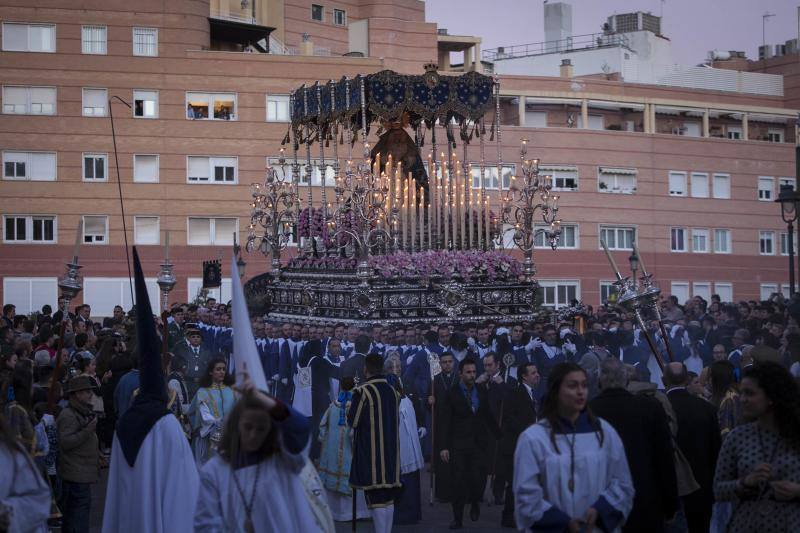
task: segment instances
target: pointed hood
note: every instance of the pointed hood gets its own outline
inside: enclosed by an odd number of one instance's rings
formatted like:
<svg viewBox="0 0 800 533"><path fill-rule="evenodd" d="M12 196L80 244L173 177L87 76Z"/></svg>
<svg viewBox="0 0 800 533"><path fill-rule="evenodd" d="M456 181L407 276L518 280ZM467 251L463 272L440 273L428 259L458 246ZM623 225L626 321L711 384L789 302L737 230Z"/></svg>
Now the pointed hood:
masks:
<svg viewBox="0 0 800 533"><path fill-rule="evenodd" d="M248 376L256 388L264 392L268 391L266 380L253 334L243 290L236 263L236 258L234 254L231 261L232 296L233 356L237 378L237 384L241 384L241 373L246 363Z"/></svg>
<svg viewBox="0 0 800 533"><path fill-rule="evenodd" d="M131 406L120 419L117 429L117 435L127 463L133 467L141 445L155 423L162 417L170 412L167 407L168 399L166 381L161 364L160 344L145 281L136 247L133 248L136 306L136 323L137 345L139 356L139 376L140 386Z"/></svg>

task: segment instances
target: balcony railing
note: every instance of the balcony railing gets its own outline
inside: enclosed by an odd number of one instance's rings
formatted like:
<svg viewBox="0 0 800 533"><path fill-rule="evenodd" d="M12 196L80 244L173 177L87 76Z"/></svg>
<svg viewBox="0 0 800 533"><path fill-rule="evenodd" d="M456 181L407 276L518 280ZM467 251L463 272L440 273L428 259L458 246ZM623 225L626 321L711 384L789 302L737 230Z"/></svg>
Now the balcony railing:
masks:
<svg viewBox="0 0 800 533"><path fill-rule="evenodd" d="M624 34L614 34L597 33L575 36L560 40L550 41L501 47L484 50L481 55L484 60L493 62L499 60L517 58L561 52L599 48L623 46L628 47L630 42Z"/></svg>
<svg viewBox="0 0 800 533"><path fill-rule="evenodd" d="M228 12L224 13L218 10L212 9L210 11L210 17L216 19L225 20L247 24L257 24L257 20L253 17L230 13Z"/></svg>

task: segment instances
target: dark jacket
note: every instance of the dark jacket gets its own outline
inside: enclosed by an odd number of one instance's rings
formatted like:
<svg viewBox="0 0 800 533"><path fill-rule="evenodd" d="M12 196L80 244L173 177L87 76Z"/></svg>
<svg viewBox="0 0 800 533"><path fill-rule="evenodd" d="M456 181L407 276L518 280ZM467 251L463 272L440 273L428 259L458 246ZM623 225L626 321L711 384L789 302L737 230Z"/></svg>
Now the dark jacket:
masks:
<svg viewBox="0 0 800 533"><path fill-rule="evenodd" d="M521 384L513 389L506 400L504 407L502 421L502 438L500 448L501 453L505 455L513 455L519 435L526 429L537 421L538 414L537 410L542 404L537 396L535 407L534 402L528 394L526 387Z"/></svg>
<svg viewBox="0 0 800 533"><path fill-rule="evenodd" d="M716 408L707 401L689 394L685 389L676 389L668 392L668 397L676 415L678 427L676 440L691 466L695 478L704 493L711 497L711 493L717 458L721 447L721 439Z"/></svg>
<svg viewBox="0 0 800 533"><path fill-rule="evenodd" d="M98 438L96 432L87 428L92 416L90 407L81 405L71 399L69 406L61 411L56 422L58 432L59 444L58 475L63 479L75 483L97 483L99 476L99 455Z"/></svg>
<svg viewBox="0 0 800 533"><path fill-rule="evenodd" d="M477 412L473 411L458 383L448 393L440 414L439 429L443 437L442 448L450 451L457 450L486 450L490 442L490 431L495 438L500 438L501 433L496 421L490 410L486 389L480 385L476 385L479 404Z"/></svg>
<svg viewBox="0 0 800 533"><path fill-rule="evenodd" d="M623 443L636 492L632 510L622 531L627 532L663 532L664 521L672 517L678 509L678 493L671 439L667 417L662 407L656 400L642 396L635 396L625 389L605 389L589 403L593 413L609 422L618 433Z"/></svg>

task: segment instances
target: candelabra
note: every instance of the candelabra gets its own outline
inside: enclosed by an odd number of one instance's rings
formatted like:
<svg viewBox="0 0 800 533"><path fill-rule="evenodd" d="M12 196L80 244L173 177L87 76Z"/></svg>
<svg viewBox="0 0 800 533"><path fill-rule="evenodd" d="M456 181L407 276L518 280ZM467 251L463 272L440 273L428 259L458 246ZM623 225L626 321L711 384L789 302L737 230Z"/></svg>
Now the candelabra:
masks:
<svg viewBox="0 0 800 533"><path fill-rule="evenodd" d="M351 243L358 262L358 274L364 281L371 274L367 259L373 250L386 249L394 246L391 228L395 214L387 209L387 201L390 190L390 177L370 169L369 145L364 143L364 161L355 165L348 160L343 177L338 178L335 189L337 207L327 221L333 244L343 251Z"/></svg>
<svg viewBox="0 0 800 533"><path fill-rule="evenodd" d="M82 289L82 285L79 271L82 267L78 262L77 254L73 256L72 260L66 263L66 274L59 280L58 285L61 295L61 300L63 303L62 313L65 320L69 315L70 302L75 299Z"/></svg>
<svg viewBox="0 0 800 533"><path fill-rule="evenodd" d="M279 160L280 171L271 165L267 167L266 177L263 184L252 184L251 191L253 200L251 204L251 220L246 248L249 252L260 250L265 256L270 252L272 273L277 275L281 269L280 254L292 237L292 232L297 222L299 213L299 198L294 178L290 182L287 178L284 150L282 148ZM293 171L297 169L297 165L292 165ZM297 176L296 172L291 176Z"/></svg>
<svg viewBox="0 0 800 533"><path fill-rule="evenodd" d="M524 254L523 271L526 281L532 281L535 274L535 267L533 261L533 251L537 234L542 231L553 249L557 248L561 232L560 222L557 218L559 197L552 194L552 186L551 177L539 175L539 159L527 159L527 140L523 138L520 151L522 176L518 178L512 175L509 188L503 197L500 222L509 228L500 230L498 240L501 245L505 232L513 232L513 242ZM547 228L537 228L534 221L539 215Z"/></svg>

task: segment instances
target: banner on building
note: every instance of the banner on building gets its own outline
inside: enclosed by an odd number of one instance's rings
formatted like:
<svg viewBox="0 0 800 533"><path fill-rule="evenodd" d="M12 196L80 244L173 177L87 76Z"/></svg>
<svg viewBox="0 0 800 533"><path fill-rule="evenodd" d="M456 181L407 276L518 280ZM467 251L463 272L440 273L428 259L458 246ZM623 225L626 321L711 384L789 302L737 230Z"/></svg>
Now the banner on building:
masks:
<svg viewBox="0 0 800 533"><path fill-rule="evenodd" d="M218 260L203 261L203 288L216 288L220 287L222 278L221 273L221 261Z"/></svg>

